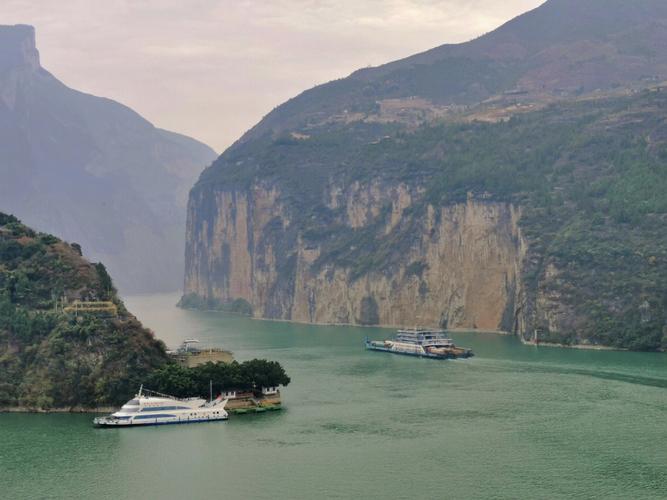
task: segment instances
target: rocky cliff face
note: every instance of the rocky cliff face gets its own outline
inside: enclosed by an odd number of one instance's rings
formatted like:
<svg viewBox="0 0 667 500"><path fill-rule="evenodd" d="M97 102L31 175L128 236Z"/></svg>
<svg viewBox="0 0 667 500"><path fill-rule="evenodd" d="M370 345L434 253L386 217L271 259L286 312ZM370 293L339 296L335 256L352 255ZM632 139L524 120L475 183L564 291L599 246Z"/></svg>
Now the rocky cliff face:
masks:
<svg viewBox="0 0 667 500"><path fill-rule="evenodd" d="M492 330L513 330L518 319L517 312L521 297L521 266L527 247L518 224L520 210L511 204L470 199L466 202L445 207L428 205L418 233L414 234L409 247L390 271L371 270L354 277L350 268L335 262L318 265L323 249L318 245L306 244L280 199L279 187L256 183L249 190L218 192L212 202L200 193L193 194L190 204L185 292L227 303L242 299L252 305L255 316L318 323L381 325L419 325ZM404 184L391 185L374 182L364 185L357 182L348 187L334 186L329 189L328 207L341 210L343 225L359 230L373 229L389 236L405 223L403 214L421 194Z"/></svg>
<svg viewBox="0 0 667 500"><path fill-rule="evenodd" d="M527 341L614 346L644 351L667 348L667 176L664 166L667 155L666 94L667 62L658 49L666 34L667 7L662 1L554 0L473 42L442 47L311 89L275 109L205 170L189 196L184 305L251 312L258 317L322 323L439 326L514 331Z"/></svg>

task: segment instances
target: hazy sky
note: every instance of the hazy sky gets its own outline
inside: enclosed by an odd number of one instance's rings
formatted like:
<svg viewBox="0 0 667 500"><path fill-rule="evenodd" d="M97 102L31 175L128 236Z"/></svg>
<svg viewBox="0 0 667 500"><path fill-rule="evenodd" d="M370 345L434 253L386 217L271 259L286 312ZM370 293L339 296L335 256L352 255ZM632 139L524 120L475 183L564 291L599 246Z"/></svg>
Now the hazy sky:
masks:
<svg viewBox="0 0 667 500"><path fill-rule="evenodd" d="M0 24L25 23L35 25L43 66L71 87L97 95L113 98L131 107L158 126L200 139L220 152L278 104L314 85L345 76L361 67L380 64L446 43L465 41L490 30L517 15L541 4L541 0L142 0L0 0Z"/></svg>

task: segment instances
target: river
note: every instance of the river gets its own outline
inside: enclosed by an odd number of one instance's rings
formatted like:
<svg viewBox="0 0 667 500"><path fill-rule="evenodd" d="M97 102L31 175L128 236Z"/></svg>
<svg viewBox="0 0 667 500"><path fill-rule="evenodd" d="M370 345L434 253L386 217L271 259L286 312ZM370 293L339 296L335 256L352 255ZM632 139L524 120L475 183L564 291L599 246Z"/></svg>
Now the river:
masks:
<svg viewBox="0 0 667 500"><path fill-rule="evenodd" d="M346 498L365 499L464 498L497 499L576 498L667 499L667 355L524 346L514 337L489 334L454 334L456 343L473 348L477 356L471 360L437 361L364 351L364 336L379 339L392 335L392 331L349 327L327 327L260 321L214 313L183 311L173 307L179 297L172 295L127 297L127 307L171 347L186 338L197 337L203 344L231 349L238 361L259 357L280 361L294 382L283 390L284 411L231 417L228 422L122 429L94 429L89 415L0 414L0 497L9 499L90 498L113 500L171 498L280 499Z"/></svg>

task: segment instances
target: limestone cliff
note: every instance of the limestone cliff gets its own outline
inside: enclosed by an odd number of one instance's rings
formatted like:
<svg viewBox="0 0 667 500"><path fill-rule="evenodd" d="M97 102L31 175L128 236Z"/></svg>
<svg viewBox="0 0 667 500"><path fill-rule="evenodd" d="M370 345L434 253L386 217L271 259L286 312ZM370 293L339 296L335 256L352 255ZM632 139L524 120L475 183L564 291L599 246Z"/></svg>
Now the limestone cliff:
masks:
<svg viewBox="0 0 667 500"><path fill-rule="evenodd" d="M660 82L667 78L667 60L659 49L665 43L667 10L664 1L553 0L470 43L444 46L316 87L278 106L205 170L189 196L184 306L222 308L272 318L322 323L440 326L515 331L526 341L613 346L641 350L667 349L667 156L667 93Z"/></svg>
<svg viewBox="0 0 667 500"><path fill-rule="evenodd" d="M193 193L190 204L185 292L228 304L241 298L251 305L255 316L318 323L384 325L420 325L491 330L512 330L517 320L516 314L521 290L521 267L526 245L518 225L520 210L511 204L471 199L466 202L438 208L428 205L418 233L414 234L409 248L390 271L371 270L353 277L350 267L334 262L318 265L322 252L321 245L306 243L281 201L278 187L259 183L247 190L217 192L214 200L209 200L201 193ZM356 229L371 228L386 235L400 230L404 213L421 194L404 184L389 185L373 182L366 185L355 183L349 187L333 186L329 189L329 207L340 210L343 225ZM388 210L382 209L388 200L391 206Z"/></svg>

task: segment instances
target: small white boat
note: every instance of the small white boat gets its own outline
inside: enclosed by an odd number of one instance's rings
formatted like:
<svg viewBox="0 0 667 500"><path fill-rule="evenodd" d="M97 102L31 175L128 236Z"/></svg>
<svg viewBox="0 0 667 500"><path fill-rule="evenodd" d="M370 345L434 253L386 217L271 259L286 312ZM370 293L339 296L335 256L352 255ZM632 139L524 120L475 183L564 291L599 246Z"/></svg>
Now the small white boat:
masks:
<svg viewBox="0 0 667 500"><path fill-rule="evenodd" d="M126 403L120 410L108 416L94 418L93 423L99 427L113 427L188 423L227 420L229 415L225 409L228 400L219 396L216 400L207 401L201 398L195 398L181 399L147 390L142 387L134 398Z"/></svg>

